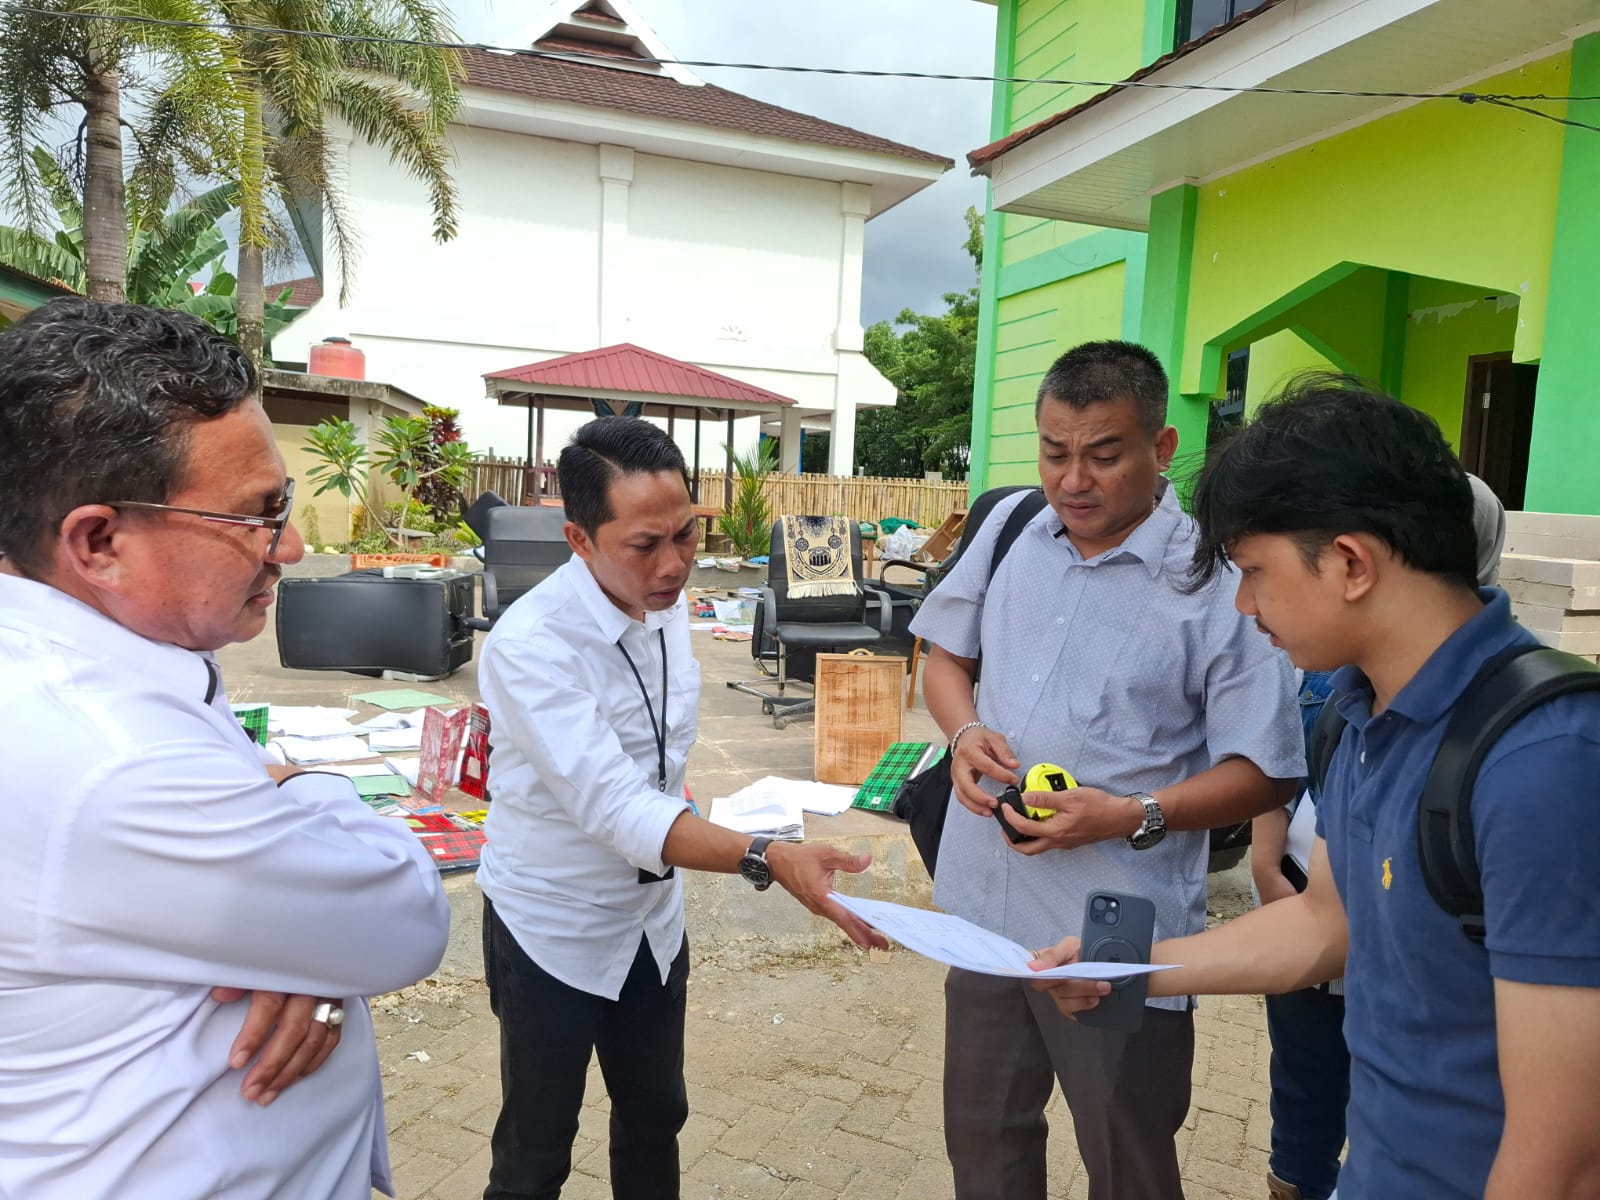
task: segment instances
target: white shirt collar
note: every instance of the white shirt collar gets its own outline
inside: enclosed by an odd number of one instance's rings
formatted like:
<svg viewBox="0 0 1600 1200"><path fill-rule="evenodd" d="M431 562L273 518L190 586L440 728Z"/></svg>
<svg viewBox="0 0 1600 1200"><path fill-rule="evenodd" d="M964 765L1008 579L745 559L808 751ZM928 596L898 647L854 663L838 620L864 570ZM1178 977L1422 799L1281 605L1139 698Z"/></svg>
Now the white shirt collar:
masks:
<svg viewBox="0 0 1600 1200"><path fill-rule="evenodd" d="M575 556L572 560L574 589L587 605L603 637L613 643L618 642L630 627L641 626L641 622L637 621L619 608L601 588L586 562ZM684 609L681 593L678 602L668 609L645 612L642 627L647 633L669 627Z"/></svg>

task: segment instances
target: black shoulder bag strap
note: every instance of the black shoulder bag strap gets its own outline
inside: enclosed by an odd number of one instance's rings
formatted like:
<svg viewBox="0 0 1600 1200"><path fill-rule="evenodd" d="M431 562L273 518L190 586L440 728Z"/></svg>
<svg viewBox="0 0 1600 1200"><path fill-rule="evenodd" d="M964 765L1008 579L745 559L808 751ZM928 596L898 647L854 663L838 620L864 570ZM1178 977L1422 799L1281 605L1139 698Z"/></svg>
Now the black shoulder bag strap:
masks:
<svg viewBox="0 0 1600 1200"><path fill-rule="evenodd" d="M1490 659L1471 681L1449 719L1443 739L1426 778L1418 809L1418 853L1424 880L1438 906L1459 920L1466 937L1479 944L1485 938L1484 905L1471 813L1472 795L1482 763L1496 742L1515 722L1544 703L1563 695L1600 690L1600 667L1576 656L1549 648L1524 646L1511 647Z"/></svg>
<svg viewBox="0 0 1600 1200"><path fill-rule="evenodd" d="M1347 721L1335 706L1340 694L1330 693L1323 705L1307 742L1307 755L1308 777L1314 797L1320 797L1332 759L1341 741Z"/></svg>
<svg viewBox="0 0 1600 1200"><path fill-rule="evenodd" d="M1046 499L1042 489L1036 489L1025 494L1009 514L998 536L991 558L989 577L991 583L1000 565L1024 528L1045 507Z"/></svg>

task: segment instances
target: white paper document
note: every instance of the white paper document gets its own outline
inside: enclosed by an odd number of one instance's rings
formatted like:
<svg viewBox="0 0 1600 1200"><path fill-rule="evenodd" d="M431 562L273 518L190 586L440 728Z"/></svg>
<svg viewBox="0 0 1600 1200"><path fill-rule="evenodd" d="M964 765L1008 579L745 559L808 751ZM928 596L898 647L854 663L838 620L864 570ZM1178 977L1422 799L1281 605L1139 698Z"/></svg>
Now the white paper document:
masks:
<svg viewBox="0 0 1600 1200"><path fill-rule="evenodd" d="M399 758L386 756L385 761L389 768L406 779L413 786L417 786L420 768L420 757Z"/></svg>
<svg viewBox="0 0 1600 1200"><path fill-rule="evenodd" d="M355 730L348 720L356 711L351 709L310 706L288 706L270 705L268 723L271 734L302 738L321 738L351 735Z"/></svg>
<svg viewBox="0 0 1600 1200"><path fill-rule="evenodd" d="M316 738L286 737L275 739L274 743L292 764L304 765L346 761L371 757L373 752L362 738L353 736Z"/></svg>
<svg viewBox="0 0 1600 1200"><path fill-rule="evenodd" d="M1168 965L1116 963L1078 963L1035 972L1028 967L1032 953L1014 942L953 915L834 893L832 898L873 927L906 948L931 959L974 972L998 976L1031 979L1077 979L1104 980L1171 969Z"/></svg>
<svg viewBox="0 0 1600 1200"><path fill-rule="evenodd" d="M772 792L753 784L730 796L713 798L708 818L714 823L744 834L771 836L786 840L799 840L803 835L803 811L798 800L789 795Z"/></svg>
<svg viewBox="0 0 1600 1200"><path fill-rule="evenodd" d="M421 728L402 728L398 729L373 731L368 738L372 753L383 753L420 749L423 732Z"/></svg>

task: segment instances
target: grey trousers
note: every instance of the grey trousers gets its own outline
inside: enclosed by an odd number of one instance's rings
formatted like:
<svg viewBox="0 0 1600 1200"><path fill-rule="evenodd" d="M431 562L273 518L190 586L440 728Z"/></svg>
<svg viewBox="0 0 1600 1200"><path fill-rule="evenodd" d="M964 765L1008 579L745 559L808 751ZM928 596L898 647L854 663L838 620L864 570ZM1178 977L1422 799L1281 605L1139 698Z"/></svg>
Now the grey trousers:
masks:
<svg viewBox="0 0 1600 1200"><path fill-rule="evenodd" d="M947 976L944 1098L946 1147L953 1168L956 1200L1045 1200L1047 1123L1043 1110L1058 1080L1071 1112L1079 1153L1089 1175L1089 1200L1183 1200L1174 1138L1189 1108L1194 1041L1192 1013L1146 1008L1142 1031L1124 1034L1082 1026L1060 1014L1048 996L1024 982L952 969Z"/></svg>

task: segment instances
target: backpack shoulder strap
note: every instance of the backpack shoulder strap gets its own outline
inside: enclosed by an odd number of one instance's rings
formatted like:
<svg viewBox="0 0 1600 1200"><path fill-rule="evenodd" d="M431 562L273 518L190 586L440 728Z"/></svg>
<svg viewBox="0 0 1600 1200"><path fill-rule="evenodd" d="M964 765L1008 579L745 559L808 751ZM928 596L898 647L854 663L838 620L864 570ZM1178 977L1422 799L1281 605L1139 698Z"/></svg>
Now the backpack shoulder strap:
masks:
<svg viewBox="0 0 1600 1200"><path fill-rule="evenodd" d="M1337 708L1338 693L1331 693L1323 705L1307 742L1308 779L1314 800L1320 797L1333 757L1340 744L1347 722Z"/></svg>
<svg viewBox="0 0 1600 1200"><path fill-rule="evenodd" d="M991 558L989 577L992 580L1000 565L1024 528L1045 507L1046 499L1042 488L1027 492L1008 515L997 539Z"/></svg>
<svg viewBox="0 0 1600 1200"><path fill-rule="evenodd" d="M1482 762L1498 740L1516 721L1544 703L1567 694L1600 690L1600 667L1573 655L1545 647L1515 646L1491 658L1471 681L1452 713L1425 782L1418 808L1418 850L1421 869L1431 895L1443 910L1457 918L1468 938L1481 944L1485 935L1484 906L1471 813L1472 794Z"/></svg>

